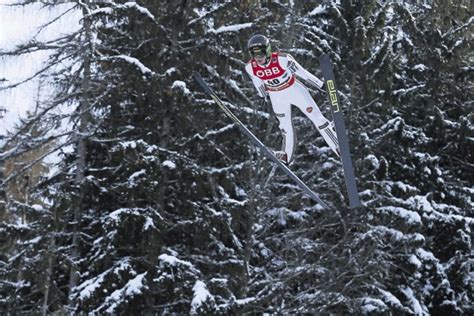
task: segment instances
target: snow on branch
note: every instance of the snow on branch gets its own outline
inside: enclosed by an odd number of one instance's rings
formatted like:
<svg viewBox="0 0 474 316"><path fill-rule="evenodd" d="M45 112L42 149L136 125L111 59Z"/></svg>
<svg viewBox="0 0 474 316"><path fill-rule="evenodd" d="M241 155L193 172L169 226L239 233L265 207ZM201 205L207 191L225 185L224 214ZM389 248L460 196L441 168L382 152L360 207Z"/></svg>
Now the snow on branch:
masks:
<svg viewBox="0 0 474 316"><path fill-rule="evenodd" d="M114 275L119 275L120 272L123 271L131 270L131 273L136 274L131 267L128 258L127 258L115 263L113 266L100 274L94 277L90 278L86 280L75 288L76 295L79 300L83 301L95 296L96 291L100 291L100 288L105 284L107 279ZM140 275L139 275L132 280L128 282L124 288L129 289L124 294L132 294L134 291L132 285L135 285L136 289L137 282L140 278L140 276L144 276L146 272Z"/></svg>
<svg viewBox="0 0 474 316"><path fill-rule="evenodd" d="M104 282L105 277L115 268L110 268L99 275L90 279L87 280L81 284L76 288L77 291L81 291L79 293L79 300L83 300L87 299L92 296L97 289L101 287L103 282Z"/></svg>
<svg viewBox="0 0 474 316"><path fill-rule="evenodd" d="M163 254L159 256L158 259L167 265L175 267L175 266L180 265L185 266L189 268L193 269L194 267L190 262L182 260L179 259L174 256L172 256L167 254Z"/></svg>
<svg viewBox="0 0 474 316"><path fill-rule="evenodd" d="M208 290L204 282L197 280L194 285L192 291L193 289L193 299L191 303L191 309L190 313L193 314L197 314L199 310L199 308L207 302L214 303L214 298Z"/></svg>
<svg viewBox="0 0 474 316"><path fill-rule="evenodd" d="M232 5L232 2L229 1L222 4L214 4L210 10L209 11L205 11L205 9L196 9L192 10L198 15L198 17L188 22L188 26L203 19L209 15L213 14L217 11L229 5Z"/></svg>
<svg viewBox="0 0 474 316"><path fill-rule="evenodd" d="M380 299L368 297L365 297L357 300L361 305L361 309L364 315L366 314L375 313L381 313L385 312L389 309L385 303Z"/></svg>
<svg viewBox="0 0 474 316"><path fill-rule="evenodd" d="M421 225L422 223L420 215L416 212L412 211L410 211L401 207L389 206L384 206L386 207L381 207L377 208L377 211L383 213L387 213L392 214L401 218L407 222L408 224L415 225Z"/></svg>
<svg viewBox="0 0 474 316"><path fill-rule="evenodd" d="M413 313L416 315L428 315L428 312L422 308L420 303L418 299L415 297L415 293L413 291L410 287L403 287L405 288L401 288L401 290L406 297L409 303Z"/></svg>
<svg viewBox="0 0 474 316"><path fill-rule="evenodd" d="M424 236L418 233L410 234L405 234L398 230L381 225L377 225L364 234L363 233L363 238L387 238L393 241L404 243L413 244L424 244L425 240Z"/></svg>
<svg viewBox="0 0 474 316"><path fill-rule="evenodd" d="M216 130L211 129L207 131L204 135L202 135L198 133L195 134L187 140L184 144L179 144L182 145L187 144L193 141L198 140L204 140L212 136L217 136L222 135L222 134L232 130L238 126L234 123L225 126Z"/></svg>
<svg viewBox="0 0 474 316"><path fill-rule="evenodd" d="M325 5L321 4L315 8L310 12L309 13L308 15L311 16L318 15L326 12L327 11L327 7L326 9Z"/></svg>
<svg viewBox="0 0 474 316"><path fill-rule="evenodd" d="M141 6L135 2L127 2L123 4L113 4L113 7L109 7L101 8L91 11L86 17L89 16L102 14L106 15L110 15L113 14L114 10L123 10L132 9L154 21L156 21L156 19L154 15L147 9Z"/></svg>
<svg viewBox="0 0 474 316"><path fill-rule="evenodd" d="M184 94L187 95L191 94L190 90L188 89L186 84L185 82L180 80L175 80L177 81L174 81L171 87L173 89L177 89L183 91Z"/></svg>
<svg viewBox="0 0 474 316"><path fill-rule="evenodd" d="M114 56L110 56L102 57L101 60L109 60L120 59L134 66L140 70L143 74L148 74L153 75L155 74L152 70L147 67L140 61L136 58L124 55L116 55Z"/></svg>
<svg viewBox="0 0 474 316"><path fill-rule="evenodd" d="M145 277L147 275L147 271L143 273L138 275L134 278L128 281L126 285L122 288L114 291L111 295L106 298L105 303L98 308L95 312L99 312L103 310L103 308L108 306L106 313L115 313L117 308L122 302L127 301L136 296L142 294L142 291L148 289L148 286L144 283L146 282Z"/></svg>
<svg viewBox="0 0 474 316"><path fill-rule="evenodd" d="M149 228L152 223L150 218L146 215L149 210L150 209L146 208L135 207L133 208L121 208L117 209L106 216L105 221L111 223L117 224L118 223L122 220L122 216L125 215L132 216L136 216L145 218L145 227ZM161 220L161 217L157 212L156 214Z"/></svg>
<svg viewBox="0 0 474 316"><path fill-rule="evenodd" d="M210 29L209 32L216 34L226 32L237 32L243 29L252 27L253 23L251 22L248 23L238 24L222 26L217 29Z"/></svg>
<svg viewBox="0 0 474 316"><path fill-rule="evenodd" d="M209 136L219 135L233 129L238 126L234 123L230 124L229 124L217 130L210 130L206 132L206 134L201 138L205 138Z"/></svg>
<svg viewBox="0 0 474 316"><path fill-rule="evenodd" d="M415 91L426 86L425 84L420 84L422 85L418 85L405 89L399 89L392 92L392 94L396 96L397 95L404 95L411 92Z"/></svg>
<svg viewBox="0 0 474 316"><path fill-rule="evenodd" d="M446 223L464 222L468 225L474 225L474 218L466 216L451 214L453 211L459 213L460 211L457 207L450 205L443 204L439 204L434 201L430 201L426 196L417 195L409 198L406 201L407 206L409 206L420 212L423 212L423 217L428 219Z"/></svg>
<svg viewBox="0 0 474 316"><path fill-rule="evenodd" d="M421 128L416 127L408 125L402 117L398 116L392 119L391 119L385 123L380 127L374 130L375 133L384 133L379 137L384 137L384 135L392 134L393 133L402 132L401 138L413 141L417 143L427 143L430 139L426 135Z"/></svg>
<svg viewBox="0 0 474 316"><path fill-rule="evenodd" d="M388 291L376 287L376 288L379 292L381 296L383 301L389 306L393 308L394 307L401 310L405 309L404 307L398 298Z"/></svg>
<svg viewBox="0 0 474 316"><path fill-rule="evenodd" d="M141 6L135 2L127 2L124 4L116 7L132 8L136 10L138 12L154 21L156 20L155 16L147 9L145 7Z"/></svg>
<svg viewBox="0 0 474 316"><path fill-rule="evenodd" d="M446 38L445 37L463 30L470 27L474 22L474 17L472 16L471 16L468 21L468 22L456 28L452 29L451 29L447 32L442 35L442 38Z"/></svg>

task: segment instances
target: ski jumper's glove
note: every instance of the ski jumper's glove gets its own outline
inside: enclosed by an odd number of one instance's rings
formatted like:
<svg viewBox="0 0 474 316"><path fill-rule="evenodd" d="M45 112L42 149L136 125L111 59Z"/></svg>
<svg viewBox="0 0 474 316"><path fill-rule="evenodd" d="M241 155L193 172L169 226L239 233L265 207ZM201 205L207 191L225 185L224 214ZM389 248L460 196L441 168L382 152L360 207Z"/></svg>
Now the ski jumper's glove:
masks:
<svg viewBox="0 0 474 316"><path fill-rule="evenodd" d="M269 100L268 96L264 96L266 97L260 98L259 103L259 107L262 108L266 108L267 104L268 104L268 100Z"/></svg>
<svg viewBox="0 0 474 316"><path fill-rule="evenodd" d="M263 97L259 95L256 95L249 98L249 100L253 107L262 108L262 107L265 108L269 100L269 97L265 96Z"/></svg>

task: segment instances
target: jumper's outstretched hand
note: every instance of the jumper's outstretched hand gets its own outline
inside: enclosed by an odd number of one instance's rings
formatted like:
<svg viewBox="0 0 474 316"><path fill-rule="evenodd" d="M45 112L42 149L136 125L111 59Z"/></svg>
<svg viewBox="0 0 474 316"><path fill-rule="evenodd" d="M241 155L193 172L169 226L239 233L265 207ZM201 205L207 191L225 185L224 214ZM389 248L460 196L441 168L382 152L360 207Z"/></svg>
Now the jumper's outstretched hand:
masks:
<svg viewBox="0 0 474 316"><path fill-rule="evenodd" d="M267 104L269 100L269 98L267 97L263 97L265 98L260 98L259 103L259 108L266 108Z"/></svg>
<svg viewBox="0 0 474 316"><path fill-rule="evenodd" d="M250 98L251 104L255 107L260 108L258 109L266 108L267 104L268 104L269 98L268 96L263 97L257 96L255 96Z"/></svg>

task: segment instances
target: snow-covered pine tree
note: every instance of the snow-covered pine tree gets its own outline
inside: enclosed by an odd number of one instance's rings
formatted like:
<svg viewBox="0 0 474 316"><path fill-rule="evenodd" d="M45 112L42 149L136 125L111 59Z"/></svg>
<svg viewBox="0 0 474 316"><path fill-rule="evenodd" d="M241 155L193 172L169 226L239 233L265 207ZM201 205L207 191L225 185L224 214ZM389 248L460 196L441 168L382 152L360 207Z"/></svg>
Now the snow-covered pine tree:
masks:
<svg viewBox="0 0 474 316"><path fill-rule="evenodd" d="M467 257L470 246L469 234L472 221L468 210L472 209L472 202L466 194L465 179L452 177L459 169L464 170L470 166L453 154L439 155L450 148L458 148L466 139L461 140L454 132L448 139L446 133L433 133L434 122L442 120L444 113L436 108L448 108L457 121L465 121L469 114L465 106L471 97L462 91L467 77L466 58L469 45L462 30L469 28L472 22L466 12L465 4L451 2L435 3L383 2L373 1L362 6L347 2L335 7L329 4L319 10L322 17L335 16L335 24L327 23L327 29L335 25L336 29L328 32L340 38L341 42L352 45L341 46L339 75L345 81L352 78L347 87L353 108L350 120L356 159L364 190L363 197L370 207L370 229L365 235L378 243L390 256L384 256L380 264L390 268L382 282L385 286L371 285L375 290L361 300L363 309L375 311L403 308L416 313L431 313L442 310L446 313L462 313L467 307L468 272ZM449 124L450 129L462 125L444 121L443 126ZM469 130L469 124L464 124L464 134ZM338 47L334 41L329 46ZM450 17L446 19L446 12L450 12ZM404 245L407 240L411 246Z"/></svg>
<svg viewBox="0 0 474 316"><path fill-rule="evenodd" d="M135 313L142 312L166 312L215 311L217 304L231 300L240 289L241 278L245 272L243 263L239 256L242 246L232 227L231 212L237 213L245 205L232 181L232 173L241 169L238 164L226 163L216 139L223 137L225 151L240 150L228 137L238 134L236 129L227 127L218 120L215 128L208 119L210 113L217 113L214 107L203 108L193 97L187 85L192 69L200 66L205 59L203 53L194 51L210 39L194 40L204 21L190 27L188 23L197 16L192 13L197 4L159 4L153 1L138 3L121 3L117 1L103 4L89 14L96 33L96 53L99 58L98 69L108 92L95 96L94 111L100 115L102 122L90 144L87 162L86 188L88 216L81 222L81 230L85 237L81 255L83 259L80 266L81 280L74 293L75 311L117 312Z"/></svg>
<svg viewBox="0 0 474 316"><path fill-rule="evenodd" d="M415 153L416 171L408 173L418 179L412 182L420 190L407 200L422 216L425 228L423 232L427 241L426 246L430 260L422 260L423 263L437 268L438 272L426 281L435 289L420 294L431 312L435 310L441 313L473 313L468 310L472 294L469 290L469 265L468 260L472 246L471 235L473 224L472 200L469 185L472 172L472 152L468 148L472 147L473 128L469 106L474 95L469 87L469 58L472 47L470 32L473 28L472 11L470 4L464 1L429 2L421 7L400 7L396 11L409 22L405 27L413 45L406 45L407 61L403 65L403 73L407 77L404 87L399 87L394 93L398 102L406 104L407 112L411 114L405 118L408 124L421 129L426 136L426 141L419 147L421 153ZM430 297L425 299L423 295Z"/></svg>
<svg viewBox="0 0 474 316"><path fill-rule="evenodd" d="M56 300L49 295L56 295L52 279L52 274L54 250L54 234L59 230L56 225L55 214L48 212L44 198L38 194L37 186L45 177L48 172L48 167L43 161L44 156L48 154L54 146L54 142L38 146L34 144L35 140L46 138L50 127L47 123L36 122L25 126L21 125L21 130L12 132L16 136L13 140L7 136L6 152L27 144L34 148L4 160L3 165L2 180L5 180L4 192L5 208L2 212L3 219L0 228L2 243L2 266L1 309L7 311L16 313L27 310L32 310L44 312L48 308L43 303L48 302L52 305ZM31 119L36 117L36 113L27 113L26 122L31 122Z"/></svg>
<svg viewBox="0 0 474 316"><path fill-rule="evenodd" d="M434 94L436 101L421 109L419 103L436 80L457 92L464 91L449 78L453 70L465 81L468 41L460 40L464 29L471 26L467 16L452 16L458 25L451 30L440 22L441 10L428 4L410 5L396 1L368 1L361 6L352 1L292 2L172 2L164 4L149 0L137 2L113 1L95 3L78 2L93 35L90 42L85 35L68 41L86 49L71 58L83 65L86 51L91 61L90 87L85 84L84 67L79 67L78 76L57 76L60 87L73 86L72 105L90 104L88 124L72 143L85 136L83 182L77 179L77 147L65 154L59 172L43 184L40 198L55 202L47 210L55 216L56 226L46 223L54 234L52 276L55 300L42 305L50 311L62 311L135 314L142 313L345 313L382 312L403 313L467 312L465 249L470 245L467 206L472 204L467 194L468 167L460 156L449 162L437 153L448 139L455 143L444 150L450 158L455 149L470 144L461 136L471 131L468 119L456 126L457 115L466 116L469 97L456 93L453 103L445 104L444 93ZM247 59L246 40L254 31L271 36L274 46L292 53L304 66L316 73L317 59L322 52L329 53L335 62L338 86L344 94L345 114L350 127L354 158L367 208L347 213L344 207L340 166L336 159L331 159L310 123L298 115L294 118L299 137L297 162L292 168L339 208L339 213L323 212L291 186L283 175L271 173L271 165L261 159L252 146L191 80L191 70L198 70L234 111L265 143L278 148L280 140L275 119L268 115L269 108L259 108L251 97L256 93L242 70ZM440 46L426 55L417 45L431 39L438 26L446 35L431 45ZM80 216L73 217L78 194L83 196ZM450 58L438 53L450 45L458 50ZM420 19L431 15L429 39ZM32 311L30 304L18 299L18 310ZM449 61L440 72L444 77L437 77L437 68L443 60ZM77 272L77 286L70 282L70 272ZM460 14L466 9L442 2ZM34 290L33 295L44 300L44 291ZM38 248L38 257L44 259L47 250ZM78 125L83 110L72 116ZM429 75L419 64L430 65ZM427 117L435 123L428 125L422 118ZM325 98L315 94L318 104Z"/></svg>
<svg viewBox="0 0 474 316"><path fill-rule="evenodd" d="M12 50L5 50L0 53L5 59L32 55L36 52L49 52L48 58L39 71L23 81L17 82L4 81L1 90L13 89L25 82L37 79L45 93L39 93L35 112L22 120L16 131L8 135L2 144L0 159L4 162L10 162L14 168L5 179L7 185L13 184L26 174L30 174L33 167L41 163L48 156L71 157L53 168L50 177L42 180L38 183L31 181L31 186L20 190L23 196L26 192L33 197L28 201L11 201L8 205L7 214L11 217L10 231L6 235L17 244L9 255L9 262L15 263L17 274L8 276L7 283L10 287L6 311L12 313L26 312L47 314L52 311L65 311L70 288L74 286L77 274L75 268L79 243L79 232L76 228L82 214L81 205L76 197L81 196L84 168L83 159L85 151L84 140L94 132L93 123L85 118L90 110L85 99L90 90L97 90L98 86L90 87L91 79L87 74L90 43L87 28L73 25L65 30L58 31L66 19L71 23L77 21L82 12L81 8L82 2L72 3L42 3L26 1L19 1L17 5L26 7L24 13L42 9L51 11L51 19L41 26L33 38L29 38ZM80 159L71 148L82 143ZM54 35L50 38L41 35L46 30ZM26 157L25 163L19 164L19 157ZM14 233L15 229L19 230L21 238L17 239L19 235ZM20 210L23 220L17 216ZM42 154L32 156L36 151Z"/></svg>

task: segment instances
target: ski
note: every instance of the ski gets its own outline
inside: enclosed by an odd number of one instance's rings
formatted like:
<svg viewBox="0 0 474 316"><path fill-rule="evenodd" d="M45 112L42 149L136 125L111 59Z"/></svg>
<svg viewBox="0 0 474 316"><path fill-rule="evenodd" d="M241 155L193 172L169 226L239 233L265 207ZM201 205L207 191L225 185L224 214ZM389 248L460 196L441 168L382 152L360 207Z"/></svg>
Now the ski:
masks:
<svg viewBox="0 0 474 316"><path fill-rule="evenodd" d="M233 113L220 99L211 89L205 82L201 76L198 72L193 72L194 78L201 87L205 93L207 93L225 113L228 117L232 119L239 127L243 133L249 138L264 155L272 161L292 179L302 190L304 192L315 201L321 205L324 209L330 209L326 203L320 199L318 195L313 191L295 174L283 163L275 156L273 152L264 145Z"/></svg>
<svg viewBox="0 0 474 316"><path fill-rule="evenodd" d="M333 73L331 61L327 54L323 54L320 58L320 66L322 70L326 88L329 98L331 110L338 140L342 163L343 165L345 182L349 199L349 207L354 208L360 206L361 204L358 193L357 185L352 162L346 128L345 126L343 114L341 110L341 104L339 100L338 93L335 82L335 78Z"/></svg>

